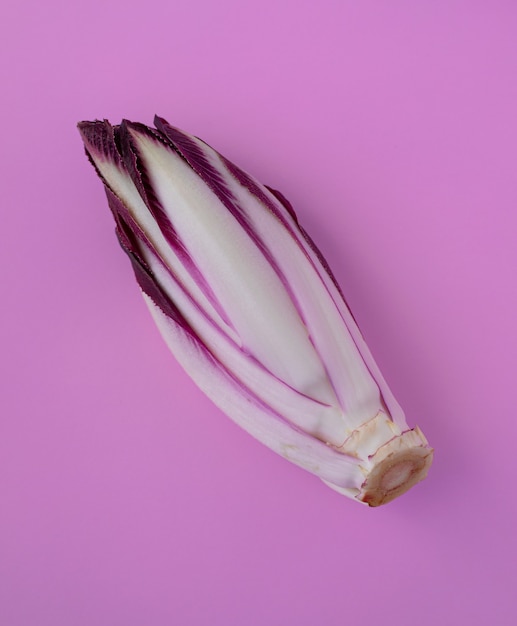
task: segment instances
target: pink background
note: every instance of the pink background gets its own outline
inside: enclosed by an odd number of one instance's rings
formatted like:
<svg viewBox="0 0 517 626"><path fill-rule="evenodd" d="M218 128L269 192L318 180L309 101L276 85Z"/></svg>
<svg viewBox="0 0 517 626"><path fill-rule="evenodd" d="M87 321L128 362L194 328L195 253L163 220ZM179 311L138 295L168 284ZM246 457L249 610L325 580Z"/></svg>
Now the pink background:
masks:
<svg viewBox="0 0 517 626"><path fill-rule="evenodd" d="M517 4L512 1L206 1L192 0L3 2L0 10L1 80L2 269L0 439L0 625L5 626L244 626L373 624L422 625L508 625L517 623L516 477L517 267ZM128 262L119 249L103 192L84 156L75 122L96 117L151 122L155 112L201 137L265 182L283 191L333 267L376 358L413 425L420 425L437 451L429 479L387 507L372 511L344 498L255 442L212 406L182 372L162 342L141 299Z"/></svg>

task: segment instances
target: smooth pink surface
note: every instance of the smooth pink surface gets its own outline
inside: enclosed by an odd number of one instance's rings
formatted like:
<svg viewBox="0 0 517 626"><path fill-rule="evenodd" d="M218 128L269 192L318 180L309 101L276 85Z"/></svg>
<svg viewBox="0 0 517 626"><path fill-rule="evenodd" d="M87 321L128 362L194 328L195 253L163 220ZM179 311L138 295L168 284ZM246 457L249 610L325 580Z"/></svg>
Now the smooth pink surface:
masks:
<svg viewBox="0 0 517 626"><path fill-rule="evenodd" d="M517 251L517 6L515 2L206 1L4 2L0 8L2 269L0 439L0 625L5 626L243 626L375 624L505 626L517 623L516 493ZM162 342L141 299L128 262L118 247L103 192L84 156L75 123L82 119L125 117L149 123L155 112L201 137L267 183L283 191L330 262L377 359L413 426L419 424L437 451L429 479L389 506L372 511L340 496L255 442L215 409L187 379Z"/></svg>

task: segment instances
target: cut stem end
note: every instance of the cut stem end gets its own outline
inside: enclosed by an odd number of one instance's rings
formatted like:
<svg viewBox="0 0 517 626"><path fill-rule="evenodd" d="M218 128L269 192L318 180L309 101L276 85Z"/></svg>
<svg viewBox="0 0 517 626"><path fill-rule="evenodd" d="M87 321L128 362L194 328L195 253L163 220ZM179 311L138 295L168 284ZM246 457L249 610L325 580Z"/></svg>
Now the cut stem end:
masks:
<svg viewBox="0 0 517 626"><path fill-rule="evenodd" d="M372 466L367 478L363 484L358 499L373 507L388 503L404 493L426 477L433 458L433 450L427 446L427 442L419 430L408 431L384 445L371 459Z"/></svg>

